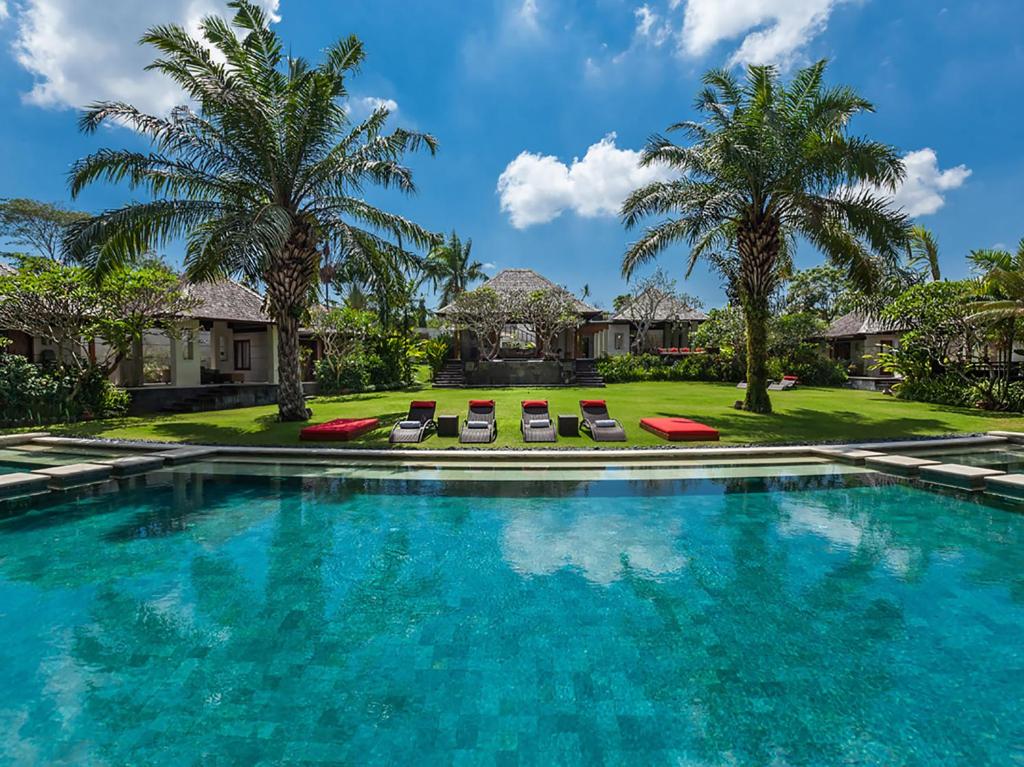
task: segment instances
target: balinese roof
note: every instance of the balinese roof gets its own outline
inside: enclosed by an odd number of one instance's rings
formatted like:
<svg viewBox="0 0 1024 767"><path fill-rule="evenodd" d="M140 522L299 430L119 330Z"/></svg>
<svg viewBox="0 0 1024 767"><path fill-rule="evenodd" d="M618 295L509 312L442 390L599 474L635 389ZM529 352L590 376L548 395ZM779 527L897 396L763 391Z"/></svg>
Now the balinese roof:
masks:
<svg viewBox="0 0 1024 767"><path fill-rule="evenodd" d="M675 296L667 295L653 286L640 295L645 298L648 294L653 294L651 301L659 301L654 317L649 318L656 322L673 321L702 321L707 319L707 315L703 311L693 308ZM647 318L641 316L642 310L637 309L638 299L626 304L622 309L611 317L611 322L633 322Z"/></svg>
<svg viewBox="0 0 1024 767"><path fill-rule="evenodd" d="M191 283L185 284L185 292L198 301L198 305L189 315L198 319L220 320L259 323L270 323L272 319L263 311L263 297L255 291L231 280L220 280L213 282Z"/></svg>
<svg viewBox="0 0 1024 767"><path fill-rule="evenodd" d="M7 276L14 274L14 269L8 265L0 262L0 276L9 275Z"/></svg>
<svg viewBox="0 0 1024 767"><path fill-rule="evenodd" d="M567 291L531 269L505 269L486 281L480 288L489 288L500 294L529 293L540 290L548 290L553 289ZM602 311L573 296L577 313L584 315L597 315ZM453 308L451 304L438 310L438 314L445 314Z"/></svg>
<svg viewBox="0 0 1024 767"><path fill-rule="evenodd" d="M859 312L850 312L833 321L824 334L825 338L855 337L864 335L897 332L901 332L904 328L899 327L890 322L886 322L878 318Z"/></svg>

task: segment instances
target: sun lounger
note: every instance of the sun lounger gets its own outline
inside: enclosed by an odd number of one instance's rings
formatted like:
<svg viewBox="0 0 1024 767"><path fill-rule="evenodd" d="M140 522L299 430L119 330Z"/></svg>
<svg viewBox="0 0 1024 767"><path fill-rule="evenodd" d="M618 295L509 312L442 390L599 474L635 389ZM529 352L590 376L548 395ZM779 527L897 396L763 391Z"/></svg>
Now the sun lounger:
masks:
<svg viewBox="0 0 1024 767"><path fill-rule="evenodd" d="M589 431L592 438L596 441L626 441L626 434L620 423L609 416L605 400L580 400L582 419L581 428L585 431Z"/></svg>
<svg viewBox="0 0 1024 767"><path fill-rule="evenodd" d="M497 437L497 428L495 416L495 402L491 400L470 400L467 417L460 435L460 443L479 444L492 442Z"/></svg>
<svg viewBox="0 0 1024 767"><path fill-rule="evenodd" d="M389 438L390 443L418 443L424 440L430 431L435 428L434 418L436 407L436 401L412 401L410 405L407 418L398 422L393 426Z"/></svg>
<svg viewBox="0 0 1024 767"><path fill-rule="evenodd" d="M328 422L310 426L303 428L299 434L301 440L308 441L346 441L354 439L378 427L380 419L372 418L357 419L347 418L340 418Z"/></svg>
<svg viewBox="0 0 1024 767"><path fill-rule="evenodd" d="M796 376L786 375L779 382L771 384L768 388L773 391L783 391L797 387L798 379Z"/></svg>
<svg viewBox="0 0 1024 767"><path fill-rule="evenodd" d="M640 427L669 441L719 441L719 430L689 419L673 417L658 417L640 419Z"/></svg>
<svg viewBox="0 0 1024 767"><path fill-rule="evenodd" d="M521 417L521 430L526 443L542 442L555 442L557 439L555 427L550 416L548 402L544 400L528 400L521 403L522 410Z"/></svg>

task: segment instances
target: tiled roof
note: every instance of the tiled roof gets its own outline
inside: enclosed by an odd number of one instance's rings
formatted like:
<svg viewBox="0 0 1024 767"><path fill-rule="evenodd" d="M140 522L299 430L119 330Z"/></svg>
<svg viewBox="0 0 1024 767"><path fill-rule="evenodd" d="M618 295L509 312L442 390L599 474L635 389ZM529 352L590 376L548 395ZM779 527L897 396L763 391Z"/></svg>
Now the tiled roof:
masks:
<svg viewBox="0 0 1024 767"><path fill-rule="evenodd" d="M707 319L707 315L702 311L689 306L675 296L666 295L654 287L650 287L635 301L631 301L611 317L612 322L632 322L647 318L638 315L644 314L642 310L636 310L637 304L646 300L650 294L650 301L657 306L656 315L651 319L656 322L671 321L701 321Z"/></svg>
<svg viewBox="0 0 1024 767"><path fill-rule="evenodd" d="M255 291L231 280L220 280L215 282L191 283L185 284L185 291L200 303L190 314L193 318L260 323L271 323L270 317L263 311L263 297Z"/></svg>
<svg viewBox="0 0 1024 767"><path fill-rule="evenodd" d="M505 269L486 281L480 288L489 288L500 294L525 293L548 289L565 290L531 269ZM580 314L589 315L600 314L600 310L573 296L576 308ZM440 314L444 314L453 308L450 304L437 311Z"/></svg>
<svg viewBox="0 0 1024 767"><path fill-rule="evenodd" d="M824 334L824 338L833 338L895 332L900 332L905 329L871 316L858 312L851 312L833 321Z"/></svg>

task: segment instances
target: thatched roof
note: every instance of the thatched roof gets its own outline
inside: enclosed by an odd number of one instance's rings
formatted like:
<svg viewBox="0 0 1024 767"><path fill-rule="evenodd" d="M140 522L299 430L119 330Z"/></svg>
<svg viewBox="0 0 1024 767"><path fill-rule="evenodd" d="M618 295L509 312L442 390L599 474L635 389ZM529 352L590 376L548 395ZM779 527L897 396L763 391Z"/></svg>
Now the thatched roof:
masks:
<svg viewBox="0 0 1024 767"><path fill-rule="evenodd" d="M531 293L536 291L553 289L567 291L531 269L504 269L479 287L491 289L500 294ZM597 315L602 311L573 296L576 310L580 315ZM453 309L454 305L450 304L437 310L437 314L445 314Z"/></svg>
<svg viewBox="0 0 1024 767"><path fill-rule="evenodd" d="M220 320L259 323L271 323L271 319L263 310L263 297L255 291L231 280L220 280L215 282L191 283L185 285L185 292L200 303L189 315L197 319Z"/></svg>
<svg viewBox="0 0 1024 767"><path fill-rule="evenodd" d="M855 337L873 334L879 334L901 332L906 329L859 312L851 312L835 319L822 336L831 339L847 337Z"/></svg>
<svg viewBox="0 0 1024 767"><path fill-rule="evenodd" d="M8 276L14 274L14 269L8 265L0 262L0 276Z"/></svg>
<svg viewBox="0 0 1024 767"><path fill-rule="evenodd" d="M707 319L707 315L703 311L694 308L681 301L678 297L666 294L654 287L648 287L637 299L629 301L622 309L611 317L611 322L634 322L646 319L651 319L656 322L673 321L702 321ZM649 300L648 306L657 305L655 316L651 318L643 317L644 310L640 307Z"/></svg>

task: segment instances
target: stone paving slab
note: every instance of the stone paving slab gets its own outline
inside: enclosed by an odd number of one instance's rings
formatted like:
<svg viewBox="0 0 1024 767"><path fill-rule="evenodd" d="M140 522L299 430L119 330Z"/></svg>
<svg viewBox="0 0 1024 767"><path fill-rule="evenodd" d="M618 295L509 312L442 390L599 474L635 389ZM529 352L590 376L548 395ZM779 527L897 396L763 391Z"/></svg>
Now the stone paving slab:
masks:
<svg viewBox="0 0 1024 767"><path fill-rule="evenodd" d="M107 479L112 474L112 467L106 464L81 463L33 470L33 473L48 476L50 486L60 488L100 481Z"/></svg>
<svg viewBox="0 0 1024 767"><path fill-rule="evenodd" d="M895 455L884 455L865 459L865 465L871 468L907 476L916 475L922 467L939 465L940 461Z"/></svg>
<svg viewBox="0 0 1024 767"><path fill-rule="evenodd" d="M866 459L885 455L887 454L875 451L842 446L832 447L818 448L813 451L819 455L830 458L833 460L854 465L864 465Z"/></svg>
<svg viewBox="0 0 1024 767"><path fill-rule="evenodd" d="M176 465L201 460L212 457L219 452L218 448L208 447L186 447L155 453L152 456L162 458L168 465Z"/></svg>
<svg viewBox="0 0 1024 767"><path fill-rule="evenodd" d="M927 481L956 486L961 488L980 489L984 484L986 478L991 476L1004 475L1004 471L981 467L956 464L939 464L932 466L925 466L920 468L921 478Z"/></svg>
<svg viewBox="0 0 1024 767"><path fill-rule="evenodd" d="M121 477L144 473L162 468L165 462L164 458L158 455L132 456L98 462L111 465L113 475Z"/></svg>
<svg viewBox="0 0 1024 767"><path fill-rule="evenodd" d="M16 434L0 435L0 447L9 446L13 446L26 443L38 439L48 437L48 432L31 432L29 433L20 433Z"/></svg>
<svg viewBox="0 0 1024 767"><path fill-rule="evenodd" d="M986 477L984 480L986 492L989 492L1016 498L1024 498L1024 474L1002 474Z"/></svg>
<svg viewBox="0 0 1024 767"><path fill-rule="evenodd" d="M0 475L0 498L5 498L47 491L50 479L39 474L26 472L13 473Z"/></svg>

